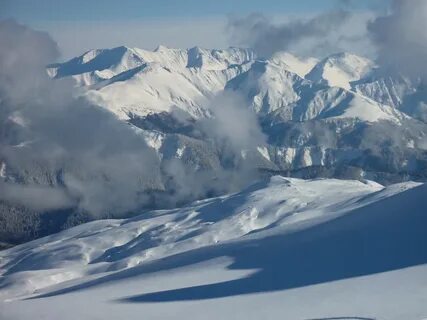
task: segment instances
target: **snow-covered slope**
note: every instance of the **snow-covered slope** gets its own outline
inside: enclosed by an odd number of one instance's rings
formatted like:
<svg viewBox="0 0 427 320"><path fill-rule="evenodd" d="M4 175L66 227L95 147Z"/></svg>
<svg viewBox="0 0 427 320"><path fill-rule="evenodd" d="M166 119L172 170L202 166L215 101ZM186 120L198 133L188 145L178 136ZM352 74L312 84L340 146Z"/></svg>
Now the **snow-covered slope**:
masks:
<svg viewBox="0 0 427 320"><path fill-rule="evenodd" d="M258 319L263 316L303 319L422 319L427 292L426 273L427 253L423 245L427 239L424 228L426 223L426 186L412 183L394 185L387 188L372 182L329 180L307 181L274 177L270 181L252 186L238 194L200 201L182 209L148 212L134 218L123 220L103 220L87 224L1 252L0 315L6 319L25 319L31 315L32 319L57 318L67 319L100 317L104 319L133 318L143 314L151 319L172 317L183 320L190 313L197 318L211 319L236 317L240 319Z"/></svg>
<svg viewBox="0 0 427 320"><path fill-rule="evenodd" d="M402 77L383 77L368 77L355 82L352 85L352 89L360 94L368 97L380 103L386 104L398 109L403 104L405 97L414 93L416 89L410 81Z"/></svg>
<svg viewBox="0 0 427 320"><path fill-rule="evenodd" d="M87 94L90 100L110 110L122 119L128 119L130 114L140 116L152 113L169 112L177 108L196 118L206 115L206 107L208 99L223 89L228 81L247 69L254 58L253 52L249 50L230 48L226 50L207 50L196 47L186 50L169 48L161 46L154 51L150 51L134 48L121 47L101 50L92 50L79 57L62 64L51 65L47 73L56 78L71 76L76 80L78 86L84 86L90 89Z"/></svg>
<svg viewBox="0 0 427 320"><path fill-rule="evenodd" d="M157 113L179 108L196 118L205 115L207 99L224 88L226 82L248 68L245 65L254 59L254 53L250 50L231 48L224 50L208 50L197 47L189 49L174 49L160 46L154 51L143 50L137 48L119 47L111 49L105 49L91 50L80 56L62 64L49 65L48 72L50 76L56 78L71 77L75 80L77 85L89 88L88 96L91 100L115 113L119 118L128 119L130 114L141 116L152 113Z"/></svg>
<svg viewBox="0 0 427 320"><path fill-rule="evenodd" d="M372 74L373 75L352 83L352 90L371 99L383 104L389 105L401 111L414 118L427 123L427 91L426 86L421 79L416 80L405 77L401 75L389 75L380 70Z"/></svg>
<svg viewBox="0 0 427 320"><path fill-rule="evenodd" d="M302 59L285 52L278 53L267 60L259 60L251 50L235 48L220 50L209 50L196 47L191 49L174 49L161 46L153 51L123 47L93 50L67 62L50 66L48 72L53 78L73 77L80 88L76 91L130 125L132 132L145 140L159 164L149 188L154 190L181 196L171 202L187 203L205 196L217 195L238 190L241 186L231 189L218 182L231 172L250 169L251 174L243 174L244 185L270 175L279 174L301 178L328 177L351 179L370 179L385 184L411 180L427 181L426 124L415 119L427 119L427 91L402 77L385 77L369 60L350 54L337 54L320 61L313 59ZM44 187L63 187L62 175L69 170L81 170L64 162L58 167L50 163L29 163L24 165L0 154L0 181L18 181L24 184L35 183ZM19 232L5 223L0 224L0 241L34 238L40 228L38 223L26 221ZM184 172L182 178L206 183L190 190L176 186L176 181L164 173L172 163L177 163ZM13 116L2 135L14 146L16 137L26 131L22 124L27 120ZM223 103L226 129L214 118ZM55 232L68 225L67 219L46 231ZM237 117L233 109L243 106L256 113L246 116L244 107ZM15 154L29 150L32 144L22 144L22 148L11 148ZM13 212L9 205L0 204L0 220L2 213ZM154 201L153 208L166 208L163 201ZM212 177L213 181L201 178ZM30 137L20 142L30 141Z"/></svg>
<svg viewBox="0 0 427 320"><path fill-rule="evenodd" d="M351 82L359 80L363 78L370 73L374 66L373 62L365 58L353 54L345 53L338 53L330 56L319 62L306 76L306 78L314 82L324 83L330 86L340 87L346 89L351 89Z"/></svg>
<svg viewBox="0 0 427 320"><path fill-rule="evenodd" d="M310 84L310 83L288 69L281 64L272 63L268 61L256 61L248 71L232 79L227 85L227 89L243 94L249 101L252 105L252 109L257 113L261 115L266 115L284 106L288 106L297 101L301 98L299 94L299 89Z"/></svg>
<svg viewBox="0 0 427 320"><path fill-rule="evenodd" d="M383 120L398 122L406 116L394 108L378 103L373 100L340 87L326 85L321 82L317 83L302 78L298 75L290 71L284 65L260 61L252 64L249 70L236 77L228 82L227 88L244 95L254 111L263 116L280 111L283 120L303 121L328 118L339 118L358 119L363 121L372 122Z"/></svg>
<svg viewBox="0 0 427 320"><path fill-rule="evenodd" d="M95 76L94 81L85 82L80 75L97 75L102 79L108 79L120 73L133 69L146 63L155 62L169 68L203 68L209 70L222 70L234 65L243 64L254 59L254 53L250 50L235 48L231 48L224 50L209 50L196 47L189 49L177 49L160 46L154 51L145 50L137 48L131 48L123 46L110 49L97 49L89 51L80 56L63 63L49 65L48 71L51 76L58 78L73 76L83 85L89 85L97 82Z"/></svg>
<svg viewBox="0 0 427 320"><path fill-rule="evenodd" d="M100 82L94 85L87 95L91 100L107 108L123 119L127 119L130 114L142 116L152 113L170 112L177 108L196 118L206 116L210 97L223 90L228 80L233 78L238 74L247 69L247 65L234 66L221 70L215 70L196 68L178 68L171 69L157 62L151 62L119 74L109 79Z"/></svg>
<svg viewBox="0 0 427 320"><path fill-rule="evenodd" d="M319 61L315 58L299 58L294 55L287 52L276 52L269 60L272 62L281 65L286 69L298 75L303 78L312 70Z"/></svg>
<svg viewBox="0 0 427 320"><path fill-rule="evenodd" d="M301 59L285 52L276 53L270 60L258 61L252 50L233 48L222 50L209 50L196 47L188 50L159 47L154 52L135 48L119 47L114 49L93 50L67 62L50 66L48 71L51 76L58 78L71 76L76 80L78 85L88 89L87 96L90 100L112 111L121 119L128 119L130 115L143 116L154 113L170 112L177 108L198 119L209 114L208 108L210 99L227 88L247 97L254 110L262 116L282 108L289 114L297 114L288 118L293 120L304 121L317 118L319 114L344 117L368 121L389 120L397 122L403 117L399 112L391 109L395 106L389 98L376 99L381 95L378 90L352 85L366 76L372 71L374 64L369 60L352 54L344 53L333 55L319 62L312 58ZM336 95L336 87L354 91ZM328 112L333 106L340 105L339 112ZM355 92L365 97L355 97Z"/></svg>

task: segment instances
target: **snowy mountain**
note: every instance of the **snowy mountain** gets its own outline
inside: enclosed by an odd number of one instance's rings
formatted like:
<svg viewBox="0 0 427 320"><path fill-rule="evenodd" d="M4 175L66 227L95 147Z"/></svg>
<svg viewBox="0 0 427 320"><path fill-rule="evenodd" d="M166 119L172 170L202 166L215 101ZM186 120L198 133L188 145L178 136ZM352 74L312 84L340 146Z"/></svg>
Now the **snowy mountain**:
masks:
<svg viewBox="0 0 427 320"><path fill-rule="evenodd" d="M265 316L277 318L284 315L297 319L422 319L425 315L427 253L421 243L426 243L426 186L414 183L397 184L385 188L377 183L340 180L302 180L285 178L277 176L235 194L199 201L180 209L147 212L129 219L96 221L0 252L0 314L5 319L60 317L66 319L101 317L105 319L132 318L140 316L183 319L191 314L197 318L214 319L239 314L238 318L255 319Z"/></svg>
<svg viewBox="0 0 427 320"><path fill-rule="evenodd" d="M248 71L230 81L226 88L231 89L245 95L251 103L254 111L263 115L268 115L281 109L281 113L286 114L286 120L299 121L327 118L339 118L357 119L369 122L375 122L379 120L387 120L397 122L405 116L398 111L388 106L377 103L368 98L361 96L337 86L329 86L315 83L303 78L288 70L282 64L278 65L268 62L255 62Z"/></svg>
<svg viewBox="0 0 427 320"><path fill-rule="evenodd" d="M353 11L326 12L274 22L260 14L229 20L227 28L233 42L251 45L255 48L206 49L201 48L179 49L160 46L154 51L125 47L91 50L60 64L58 44L45 32L35 30L11 20L0 21L0 243L0 320L53 319L170 319L427 320L427 87L424 79L421 44L406 40L422 39L422 15L415 17L403 0L394 2L386 16L370 15L346 25ZM375 61L347 52L317 58L301 57L277 49L318 52L361 40L351 28L363 20L378 55Z"/></svg>
<svg viewBox="0 0 427 320"><path fill-rule="evenodd" d="M264 60L249 49L231 48L222 50L157 48L153 51L125 47L91 50L67 62L44 66L56 58L57 44L46 35L11 22L6 22L5 45L0 52L0 250L0 319L170 319L254 319L349 320L424 320L427 291L426 211L427 151L427 96L424 83L380 68L368 59L348 53L335 54L320 60L279 52ZM36 50L29 55L28 46Z"/></svg>
<svg viewBox="0 0 427 320"><path fill-rule="evenodd" d="M409 115L424 122L427 122L427 95L425 87L422 81L415 81L401 75L393 76L387 75L383 75L381 71L377 74L357 81L352 84L353 90L374 100L380 103L389 105L404 112Z"/></svg>
<svg viewBox="0 0 427 320"><path fill-rule="evenodd" d="M78 96L103 110L130 130L126 136L139 147L130 146L133 158L134 150L145 144L154 158L149 180L120 165L107 166L95 174L90 169L83 171L86 162L71 154L72 164L60 158L57 163L35 159L26 162L13 160L29 158L24 154L39 154L25 125L27 120L17 113L7 117L5 128L0 135L10 154L6 157L0 152L0 182L58 190L72 195L73 200L84 198L84 194L75 195L66 184L65 177L72 176L82 180L84 185L89 181L111 181L116 178L125 185L129 184L121 173L113 176L115 170L126 171L128 180L134 178L135 196L149 195L137 209L169 208L207 197L237 191L255 181L277 174L300 178L318 178L369 179L385 185L409 180L427 181L427 125L423 120L425 90L422 85L402 77L387 75L368 59L347 53L334 54L324 59L300 58L285 52L277 53L267 60L258 59L252 50L235 48L210 50L200 48L174 49L161 46L153 51L125 47L92 50L67 62L50 65L46 71L54 79L70 78L74 80ZM49 234L95 218L89 211L74 207L59 208L60 216L52 209L29 208L0 200L0 241L18 243ZM91 118L83 116L87 132L103 123L93 124ZM130 212L116 212L112 209L96 217L119 216ZM108 130L104 133L109 143L117 137ZM129 144L122 142L113 145Z"/></svg>
<svg viewBox="0 0 427 320"><path fill-rule="evenodd" d="M56 78L71 76L77 81L78 86L87 86L89 99L115 113L121 118L125 119L131 114L142 116L152 113L169 112L174 108L179 108L195 118L206 116L209 98L229 87L248 97L255 111L264 115L283 107L306 115L300 120L308 120L317 116L322 109L333 104L338 105L343 99L340 94L337 98L335 86L348 90L352 89L352 83L366 77L375 65L367 59L346 53L333 55L319 62L314 59L300 59L288 53L277 53L269 61L257 61L253 52L249 50L233 48L225 50L210 50L195 48L185 50L160 47L153 52L144 50L119 47L114 49L92 50L79 57L62 64L51 65L48 70L49 74ZM389 108L388 99L372 99L382 104L381 106L365 98L348 98L346 103L340 108L345 118L358 118L371 122L383 119L396 121L403 116ZM297 101L301 101L304 110L294 105ZM377 94L365 94L366 98L375 98ZM364 93L367 89L363 90L359 87L355 92ZM347 108L353 109L348 114L344 113ZM346 93L343 95L354 95L354 93ZM330 87L332 92L327 92Z"/></svg>
<svg viewBox="0 0 427 320"><path fill-rule="evenodd" d="M249 50L234 48L223 50L207 50L196 47L186 50L169 48L160 46L154 52L135 48L120 47L112 49L98 50L92 50L79 57L62 64L51 65L48 69L48 73L53 77L58 78L72 76L79 86L88 86L93 89L89 93L90 99L114 112L121 118L127 118L127 114L144 115L155 112L170 111L174 106L182 109L194 117L201 117L206 113L205 106L207 99L219 91L224 89L226 82L247 69L247 64L254 59L254 53Z"/></svg>
<svg viewBox="0 0 427 320"><path fill-rule="evenodd" d="M374 63L367 59L353 54L345 53L338 53L340 54L335 54L328 57L316 64L306 76L306 78L314 82L324 83L330 86L340 87L349 90L352 88L351 83L359 80L367 76L371 72L374 67Z"/></svg>
<svg viewBox="0 0 427 320"><path fill-rule="evenodd" d="M171 68L205 68L209 70L222 70L237 64L243 64L254 59L255 54L250 50L235 48L230 48L226 50L209 50L196 47L189 49L176 49L159 46L156 50L152 51L122 46L110 49L101 49L91 50L85 53L81 56L70 60L68 62L50 65L48 69L51 76L58 78L69 76L75 76L75 79L82 81L82 84L88 85L97 82L84 82L82 74L89 76L99 75L101 79L109 79L116 75L147 63L152 63L156 62L164 66Z"/></svg>
<svg viewBox="0 0 427 320"><path fill-rule="evenodd" d="M298 75L303 78L308 74L319 61L315 58L299 58L294 55L287 52L276 52L269 60L276 64L280 64L284 65L286 69Z"/></svg>

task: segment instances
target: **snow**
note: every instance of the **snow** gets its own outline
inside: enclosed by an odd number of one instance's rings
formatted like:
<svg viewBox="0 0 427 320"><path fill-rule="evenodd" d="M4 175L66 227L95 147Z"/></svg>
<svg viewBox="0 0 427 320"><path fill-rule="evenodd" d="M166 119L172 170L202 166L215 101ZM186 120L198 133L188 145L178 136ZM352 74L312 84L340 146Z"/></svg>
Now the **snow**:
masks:
<svg viewBox="0 0 427 320"><path fill-rule="evenodd" d="M315 119L357 119L361 121L374 122L381 120L386 120L398 123L407 116L389 106L381 104L375 101L354 92L339 87L320 85L314 83L290 71L285 67L269 62L254 62L248 71L228 82L227 87L246 96L251 103L251 108L262 117L272 113L280 113L283 120L302 121L307 121Z"/></svg>
<svg viewBox="0 0 427 320"><path fill-rule="evenodd" d="M274 54L270 60L275 63L284 66L287 70L292 72L303 78L312 70L319 61L315 58L299 58L287 52L279 52Z"/></svg>
<svg viewBox="0 0 427 320"><path fill-rule="evenodd" d="M174 107L181 108L197 119L205 114L204 108L208 98L224 88L227 81L246 70L255 56L250 49L230 48L222 50L209 50L196 47L189 49L176 49L160 46L154 51L126 47L122 46L116 48L91 50L82 55L64 63L51 65L47 70L49 75L56 78L71 77L75 80L77 86L86 88L89 100L108 109L122 119L127 119L129 112L140 117L155 112L171 111Z"/></svg>
<svg viewBox="0 0 427 320"><path fill-rule="evenodd" d="M268 150L268 148L266 147L257 147L258 152L263 156L266 160L271 161L270 156Z"/></svg>
<svg viewBox="0 0 427 320"><path fill-rule="evenodd" d="M339 115L333 116L328 118L352 118L357 119L368 122L376 122L380 120L387 120L396 123L400 123L400 120L407 118L409 118L395 109L389 106L380 104L374 101L362 96L358 95L353 95L350 100L347 104L345 109L341 110Z"/></svg>
<svg viewBox="0 0 427 320"><path fill-rule="evenodd" d="M189 314L198 319L234 318L239 319L277 318L308 319L421 319L426 316L427 290L427 253L423 245L427 239L424 227L426 222L425 197L427 186L409 182L385 188L377 183L339 180L300 180L277 176L248 188L237 194L199 201L180 209L146 212L133 218L120 220L103 220L89 223L0 252L0 316L5 319L97 318L108 319L146 317L150 319L185 319Z"/></svg>
<svg viewBox="0 0 427 320"><path fill-rule="evenodd" d="M109 284L92 289L46 299L28 300L3 304L0 314L5 319L54 319L75 320L77 315L80 319L139 319L142 315L148 319L188 319L189 314L194 319L274 319L371 320L378 319L397 320L408 319L421 320L426 318L426 312L424 306L427 302L426 295L426 266L421 266L369 276L284 291L227 298L197 301L158 303L123 303L117 298L152 292L158 290L165 290L230 280L247 275L248 272L226 270L227 262L225 259L196 265L191 268L183 268L170 271L138 276L122 281L121 285Z"/></svg>
<svg viewBox="0 0 427 320"><path fill-rule="evenodd" d="M289 165L292 164L296 156L297 149L295 148L277 148L276 153L280 158L282 158L285 163Z"/></svg>
<svg viewBox="0 0 427 320"><path fill-rule="evenodd" d="M233 90L247 98L251 108L262 117L279 110L286 120L305 121L324 117L354 118L362 121L375 122L381 120L390 120L397 123L405 116L395 109L396 101L403 93L390 92L395 86L376 82L372 83L368 80L375 67L374 63L365 58L346 53L332 55L321 61L311 58L299 58L287 52L276 53L270 60L258 60L253 52L247 49L231 48L220 50L213 50L196 47L189 49L177 49L160 46L153 51L134 48L122 47L92 50L67 62L50 66L47 71L51 76L60 77L72 76L77 86L85 88L87 98L94 103L108 109L121 119L128 120L130 114L142 117L152 113L171 112L177 108L197 119L209 115L209 102L212 97L225 90ZM339 113L328 111L338 105Z"/></svg>
<svg viewBox="0 0 427 320"><path fill-rule="evenodd" d="M87 95L89 99L107 108L121 118L126 119L129 113L141 116L151 113L170 111L175 108L179 108L196 118L203 116L206 112L206 107L210 97L224 89L228 80L245 70L246 66L238 67L232 67L222 70L212 70L189 68L178 68L170 69L156 62L152 62L119 74L107 80L100 82L92 87L96 90L90 90Z"/></svg>
<svg viewBox="0 0 427 320"><path fill-rule="evenodd" d="M400 75L395 77L385 76L379 70L359 81L352 83L352 90L382 104L389 105L400 110L404 106L404 102L408 96L410 97L417 92L418 84ZM407 108L407 112L412 115L411 109ZM412 100L409 104L416 104ZM409 107L414 108L414 105Z"/></svg>
<svg viewBox="0 0 427 320"><path fill-rule="evenodd" d="M359 80L368 75L375 66L373 62L365 58L353 54L345 53L340 53L329 56L317 64L306 76L306 78L315 82L324 82L331 86L339 87L350 90L351 88L351 82Z"/></svg>
<svg viewBox="0 0 427 320"><path fill-rule="evenodd" d="M261 115L265 115L275 111L283 107L289 106L301 99L300 92L302 87L309 85L308 81L305 80L296 74L290 71L285 67L271 62L257 61L251 65L249 70L241 75L234 78L228 82L227 87L246 96L252 104L252 109L257 113Z"/></svg>
<svg viewBox="0 0 427 320"><path fill-rule="evenodd" d="M59 77L74 76L77 78L83 74L93 75L96 74L105 79L109 79L121 73L132 70L145 64L158 64L163 66L172 70L181 70L187 68L194 68L215 71L224 70L235 65L241 65L253 60L255 56L252 50L236 48L230 48L222 50L210 50L197 47L189 49L182 49L168 48L164 46L159 46L156 50L152 51L136 48L131 48L123 46L115 48L91 50L80 56L61 64L56 64L49 66L48 73L52 76ZM92 81L86 85L92 85L99 81Z"/></svg>
<svg viewBox="0 0 427 320"><path fill-rule="evenodd" d="M6 163L4 162L0 162L0 178L5 178L6 176Z"/></svg>
<svg viewBox="0 0 427 320"><path fill-rule="evenodd" d="M141 130L137 130L136 132L143 135L144 139L148 146L152 148L158 152L160 155L160 150L164 141L165 137L166 136L162 133L155 131ZM135 126L133 128L136 130Z"/></svg>

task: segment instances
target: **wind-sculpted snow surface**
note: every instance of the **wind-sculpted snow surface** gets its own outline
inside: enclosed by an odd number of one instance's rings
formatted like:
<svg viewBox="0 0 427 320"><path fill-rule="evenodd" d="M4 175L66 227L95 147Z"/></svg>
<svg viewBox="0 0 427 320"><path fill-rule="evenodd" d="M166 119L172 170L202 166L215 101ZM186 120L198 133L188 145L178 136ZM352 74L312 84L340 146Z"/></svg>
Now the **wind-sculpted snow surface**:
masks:
<svg viewBox="0 0 427 320"><path fill-rule="evenodd" d="M30 315L35 319L60 317L66 319L100 316L105 320L119 316L130 318L143 314L152 319L173 316L177 319L185 318L190 311L196 317L209 319L233 317L255 319L264 316L303 319L422 319L425 305L427 252L422 244L427 242L425 202L426 186L414 183L397 184L386 188L376 183L338 180L306 180L290 179L277 176L266 182L257 184L237 194L199 201L181 209L147 212L127 220L102 220L86 224L1 252L1 315L7 319L24 319ZM76 302L80 307L71 311ZM319 303L326 298L330 303Z"/></svg>

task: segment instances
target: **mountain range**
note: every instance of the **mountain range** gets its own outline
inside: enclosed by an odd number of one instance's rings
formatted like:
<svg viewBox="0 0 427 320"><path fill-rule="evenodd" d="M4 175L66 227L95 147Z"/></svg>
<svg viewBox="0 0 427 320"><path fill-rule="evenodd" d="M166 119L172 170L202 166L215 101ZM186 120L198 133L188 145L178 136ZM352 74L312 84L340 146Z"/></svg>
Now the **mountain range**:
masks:
<svg viewBox="0 0 427 320"><path fill-rule="evenodd" d="M119 118L149 132L148 144L161 150L161 142L174 135L176 139L196 138L202 143L206 141L197 135L197 121L212 114L212 98L225 92L233 92L244 98L245 106L256 114L263 131L268 136L268 144L258 150L265 167L270 169L297 171L312 167L338 167L347 166L361 169L361 176L384 183L399 181L405 176L417 179L426 175L425 140L426 128L423 114L424 98L422 85L400 75L387 74L368 59L349 53L334 54L320 61L313 58L299 58L285 52L278 53L269 59L258 59L253 51L248 49L231 48L223 50L207 50L196 47L186 50L168 48L160 46L154 52L124 47L104 50L93 50L67 62L49 66L48 73L55 78L71 77L89 100L112 112ZM177 157L184 145L191 149L191 144L184 142L174 150L167 149L169 154L175 152ZM384 158L381 164L376 164L378 156ZM378 136L375 131L383 131Z"/></svg>
<svg viewBox="0 0 427 320"><path fill-rule="evenodd" d="M77 96L106 111L122 122L128 124L136 136L142 138L158 160L159 165L151 169L153 177L140 191L150 194L150 200L137 210L168 208L190 203L195 200L237 191L246 186L277 174L304 179L327 178L370 180L385 185L406 181L425 181L427 176L426 111L426 96L422 82L385 72L369 59L348 53L338 53L322 59L300 58L286 52L280 52L267 59L259 58L251 49L235 48L212 50L199 48L177 49L160 46L153 51L125 47L91 50L66 62L52 64L47 67L47 73L55 81L72 81ZM93 219L91 213L72 206L53 210L44 210L0 200L0 242L17 243L33 239ZM77 166L65 163L57 167L44 162L23 164L0 157L0 183L13 183L68 189L63 179L70 172L90 180L94 173L86 174ZM13 119L2 134L9 140L23 129L23 120ZM179 163L182 179L170 175L170 166ZM98 217L115 217L119 214L111 208ZM97 175L108 180L111 173L107 169ZM28 141L19 141L19 152L26 148Z"/></svg>
<svg viewBox="0 0 427 320"><path fill-rule="evenodd" d="M25 70L19 81L31 80L16 97L30 96L21 100L0 90L0 246L0 289L0 319L74 319L193 318L279 319L330 320L425 319L427 255L426 244L427 112L427 97L423 81L390 72L364 57L342 52L320 59L299 57L283 51L265 59L249 49L237 48L210 50L200 48L174 49L161 46L153 51L124 47L92 50L70 60L41 67L43 78L34 75L34 70ZM21 88L10 69L8 88Z"/></svg>

